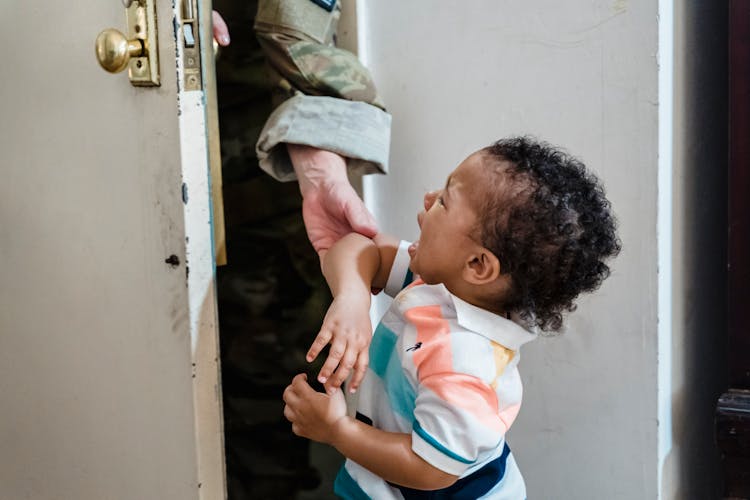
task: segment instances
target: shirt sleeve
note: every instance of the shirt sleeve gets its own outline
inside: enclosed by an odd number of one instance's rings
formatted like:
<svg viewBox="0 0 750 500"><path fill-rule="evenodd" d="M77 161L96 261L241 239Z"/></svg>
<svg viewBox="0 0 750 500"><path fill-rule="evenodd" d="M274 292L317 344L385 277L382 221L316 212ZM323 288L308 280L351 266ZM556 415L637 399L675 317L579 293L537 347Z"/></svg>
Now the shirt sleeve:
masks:
<svg viewBox="0 0 750 500"><path fill-rule="evenodd" d="M296 179L291 160L286 149L287 143L311 146L336 153L346 158L349 172L355 174L387 173L390 138L391 116L378 108L363 102L355 102L326 96L308 96L300 93L280 105L266 121L256 145L256 152L261 168L281 182Z"/></svg>
<svg viewBox="0 0 750 500"><path fill-rule="evenodd" d="M332 1L328 10L312 0L259 0L254 29L259 43L273 72L278 76L279 88L285 89L288 98L272 113L261 132L256 149L261 168L279 180L291 180L296 177L284 145L288 143L312 146L334 152L346 157L350 173L387 173L390 138L391 117L385 110L369 72L352 53L335 46L333 42L340 14L339 2Z"/></svg>
<svg viewBox="0 0 750 500"><path fill-rule="evenodd" d="M414 281L415 277L409 267L410 261L410 257L408 253L408 249L411 243L403 240L400 243L389 274L384 290L387 295L394 297L404 288Z"/></svg>
<svg viewBox="0 0 750 500"><path fill-rule="evenodd" d="M498 414L498 403L496 394L492 387L475 376L458 373L440 373L431 376L420 382L416 400L415 417L412 434L412 448L415 453L435 467L450 474L460 476L469 468L485 453L497 449L504 437L506 429Z"/></svg>

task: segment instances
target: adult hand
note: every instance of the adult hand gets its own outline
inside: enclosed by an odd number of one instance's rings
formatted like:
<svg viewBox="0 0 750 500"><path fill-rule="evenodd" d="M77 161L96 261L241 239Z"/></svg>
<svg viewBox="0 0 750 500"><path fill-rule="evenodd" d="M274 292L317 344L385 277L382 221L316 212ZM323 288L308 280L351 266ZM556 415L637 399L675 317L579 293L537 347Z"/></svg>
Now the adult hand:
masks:
<svg viewBox="0 0 750 500"><path fill-rule="evenodd" d="M326 183L318 189L311 190L303 199L303 217L308 236L313 246L321 257L332 245L342 237L352 232L356 232L370 238L374 237L377 233L377 227L374 219L347 180L342 182Z"/></svg>
<svg viewBox="0 0 750 500"><path fill-rule="evenodd" d="M308 146L287 144L287 148L298 179L303 199L303 217L308 236L313 246L321 257L337 240L353 231L370 238L374 237L378 231L376 222L349 182L346 173L346 160L338 154Z"/></svg>
<svg viewBox="0 0 750 500"><path fill-rule="evenodd" d="M227 46L230 44L230 40L229 31L226 23L222 17L215 9L212 13L213 35L217 43L221 46Z"/></svg>

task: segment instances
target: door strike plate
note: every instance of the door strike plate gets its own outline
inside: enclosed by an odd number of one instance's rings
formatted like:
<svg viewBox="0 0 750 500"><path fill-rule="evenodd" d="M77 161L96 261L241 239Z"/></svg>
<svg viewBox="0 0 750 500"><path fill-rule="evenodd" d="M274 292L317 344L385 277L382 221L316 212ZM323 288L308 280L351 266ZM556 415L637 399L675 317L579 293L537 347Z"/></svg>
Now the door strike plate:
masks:
<svg viewBox="0 0 750 500"><path fill-rule="evenodd" d="M195 0L183 0L181 6L181 17L182 37L178 43L182 42L182 54L183 72L184 78L183 83L185 91L191 91L202 90L201 54L200 53L200 35L197 11L197 6Z"/></svg>

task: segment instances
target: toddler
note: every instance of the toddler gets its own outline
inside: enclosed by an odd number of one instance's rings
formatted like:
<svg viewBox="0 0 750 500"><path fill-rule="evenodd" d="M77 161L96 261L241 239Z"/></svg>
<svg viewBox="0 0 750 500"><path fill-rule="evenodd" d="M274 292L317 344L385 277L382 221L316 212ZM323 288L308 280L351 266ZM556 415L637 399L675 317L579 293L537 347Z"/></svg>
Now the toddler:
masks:
<svg viewBox="0 0 750 500"><path fill-rule="evenodd" d="M326 385L326 393L314 391L301 373L284 392L285 412L295 434L332 445L347 458L335 481L335 494L347 499L458 498L525 499L524 481L504 437L520 410L522 387L517 367L521 345L534 339L539 331L559 331L563 312L572 311L578 294L595 290L610 273L604 261L620 252L616 223L600 183L578 160L551 146L526 137L504 139L467 157L449 176L444 188L424 196L424 209L417 217L421 233L418 241L408 244L380 234L372 240L354 233L343 238L323 257L323 272L335 297L307 359L313 359L328 342L332 350L318 379ZM374 332L368 351L370 288L382 288L395 298ZM352 369L351 392L360 387L356 418L347 416L344 395L338 387Z"/></svg>

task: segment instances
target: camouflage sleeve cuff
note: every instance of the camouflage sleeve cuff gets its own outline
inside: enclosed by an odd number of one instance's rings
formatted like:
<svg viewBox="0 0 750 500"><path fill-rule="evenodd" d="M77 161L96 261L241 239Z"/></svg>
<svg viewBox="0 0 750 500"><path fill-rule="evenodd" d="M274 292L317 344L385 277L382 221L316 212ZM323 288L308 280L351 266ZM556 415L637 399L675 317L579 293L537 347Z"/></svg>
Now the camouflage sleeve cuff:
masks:
<svg viewBox="0 0 750 500"><path fill-rule="evenodd" d="M280 105L267 120L256 146L260 167L279 181L290 181L296 178L285 144L290 143L310 146L337 153L347 158L347 164L350 172L360 174L387 173L390 136L391 116L379 108L366 103L322 96L310 96L298 94Z"/></svg>

